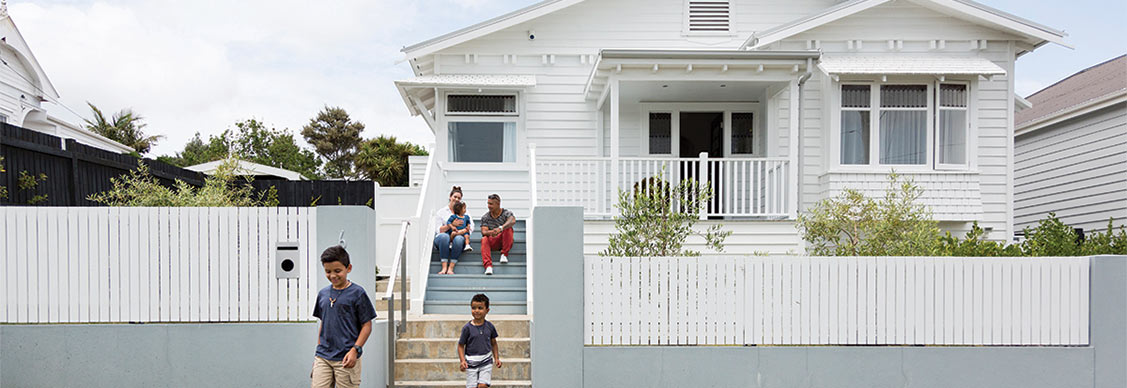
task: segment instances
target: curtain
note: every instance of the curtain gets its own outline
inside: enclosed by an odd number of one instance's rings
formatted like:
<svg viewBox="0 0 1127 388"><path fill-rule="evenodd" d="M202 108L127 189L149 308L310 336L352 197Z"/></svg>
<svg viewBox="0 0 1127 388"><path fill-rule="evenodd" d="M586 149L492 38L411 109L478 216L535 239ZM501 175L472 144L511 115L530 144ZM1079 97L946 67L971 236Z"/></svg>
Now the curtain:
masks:
<svg viewBox="0 0 1127 388"><path fill-rule="evenodd" d="M516 123L512 122L505 122L503 132L503 160L501 161L508 163L516 161Z"/></svg>
<svg viewBox="0 0 1127 388"><path fill-rule="evenodd" d="M918 165L927 164L927 85L882 85L881 90L881 110L879 122L880 130L880 163L895 165Z"/></svg>
<svg viewBox="0 0 1127 388"><path fill-rule="evenodd" d="M867 85L843 85L841 96L842 103L840 136L841 142L841 164L869 164L869 157L871 106L871 87Z"/></svg>
<svg viewBox="0 0 1127 388"><path fill-rule="evenodd" d="M938 154L938 163L943 164L966 164L967 160L966 150L967 140L967 85L951 84L942 84L940 88L939 97Z"/></svg>

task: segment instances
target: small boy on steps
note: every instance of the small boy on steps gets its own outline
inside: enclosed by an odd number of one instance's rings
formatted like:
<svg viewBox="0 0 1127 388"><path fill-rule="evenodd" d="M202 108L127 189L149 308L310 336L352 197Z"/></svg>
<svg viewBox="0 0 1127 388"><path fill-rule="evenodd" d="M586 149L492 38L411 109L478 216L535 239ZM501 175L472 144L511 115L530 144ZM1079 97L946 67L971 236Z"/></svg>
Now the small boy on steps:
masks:
<svg viewBox="0 0 1127 388"><path fill-rule="evenodd" d="M486 388L491 385L492 369L494 365L498 368L502 367L496 338L498 334L493 324L484 319L489 311L489 298L483 294L476 294L471 301L471 313L474 319L463 326L457 347L460 360L460 370L466 371L466 388Z"/></svg>

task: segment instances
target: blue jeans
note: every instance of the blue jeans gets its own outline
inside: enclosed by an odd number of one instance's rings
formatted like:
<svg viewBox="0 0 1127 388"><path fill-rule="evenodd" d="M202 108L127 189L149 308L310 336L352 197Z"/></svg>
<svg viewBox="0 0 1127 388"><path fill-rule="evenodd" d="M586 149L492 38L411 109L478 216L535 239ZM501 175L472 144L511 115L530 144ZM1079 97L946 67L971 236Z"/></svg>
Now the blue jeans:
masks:
<svg viewBox="0 0 1127 388"><path fill-rule="evenodd" d="M450 262L456 264L463 251L465 244L465 236L460 235L453 238L453 245L451 248L451 239L449 234L445 233L438 233L434 239L434 245L439 251L439 256L442 263Z"/></svg>

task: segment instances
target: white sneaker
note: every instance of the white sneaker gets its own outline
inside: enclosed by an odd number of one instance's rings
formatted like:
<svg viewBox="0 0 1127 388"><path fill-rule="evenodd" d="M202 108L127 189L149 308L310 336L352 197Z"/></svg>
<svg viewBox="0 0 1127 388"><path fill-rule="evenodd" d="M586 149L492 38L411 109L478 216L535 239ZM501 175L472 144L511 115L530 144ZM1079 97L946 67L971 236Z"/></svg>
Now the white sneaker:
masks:
<svg viewBox="0 0 1127 388"><path fill-rule="evenodd" d="M490 267L486 267L484 274L487 275L493 275L493 269L491 265Z"/></svg>
<svg viewBox="0 0 1127 388"><path fill-rule="evenodd" d="M503 264L508 263L508 260L507 255L503 254L502 254L499 262Z"/></svg>
<svg viewBox="0 0 1127 388"><path fill-rule="evenodd" d="M465 246L463 251L466 252L472 251L473 250L470 244L468 242Z"/></svg>

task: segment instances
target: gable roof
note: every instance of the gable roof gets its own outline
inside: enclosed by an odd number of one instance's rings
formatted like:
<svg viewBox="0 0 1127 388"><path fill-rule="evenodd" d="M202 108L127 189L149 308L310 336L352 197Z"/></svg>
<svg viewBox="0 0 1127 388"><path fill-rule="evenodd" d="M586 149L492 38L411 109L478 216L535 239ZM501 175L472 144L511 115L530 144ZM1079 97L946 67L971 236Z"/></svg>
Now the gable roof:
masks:
<svg viewBox="0 0 1127 388"><path fill-rule="evenodd" d="M952 13L956 16L971 20L977 23L988 25L1026 37L1035 46L1050 42L1071 48L1064 40L1066 33L970 0L906 0L914 3ZM740 47L747 49L757 49L787 38L889 2L894 0L849 0L835 5L815 14L762 31L753 33Z"/></svg>
<svg viewBox="0 0 1127 388"><path fill-rule="evenodd" d="M25 63L30 71L35 72L31 75L39 82L38 88L49 98L58 99L59 96L55 88L38 62L7 11L6 7L0 11L0 26L10 29L14 34L10 36L0 36L3 40L0 44L5 45L18 54L20 61Z"/></svg>
<svg viewBox="0 0 1127 388"><path fill-rule="evenodd" d="M441 50L476 38L494 32L501 30L582 2L584 0L546 0L527 7L436 37L410 46L403 47L401 51L405 53L407 60L430 54Z"/></svg>
<svg viewBox="0 0 1127 388"><path fill-rule="evenodd" d="M1015 126L1020 132L1030 130L1043 126L1057 117L1102 104L1115 101L1127 95L1127 55L1122 55L1076 73L1027 97L1034 107L1018 112L1015 116Z"/></svg>

